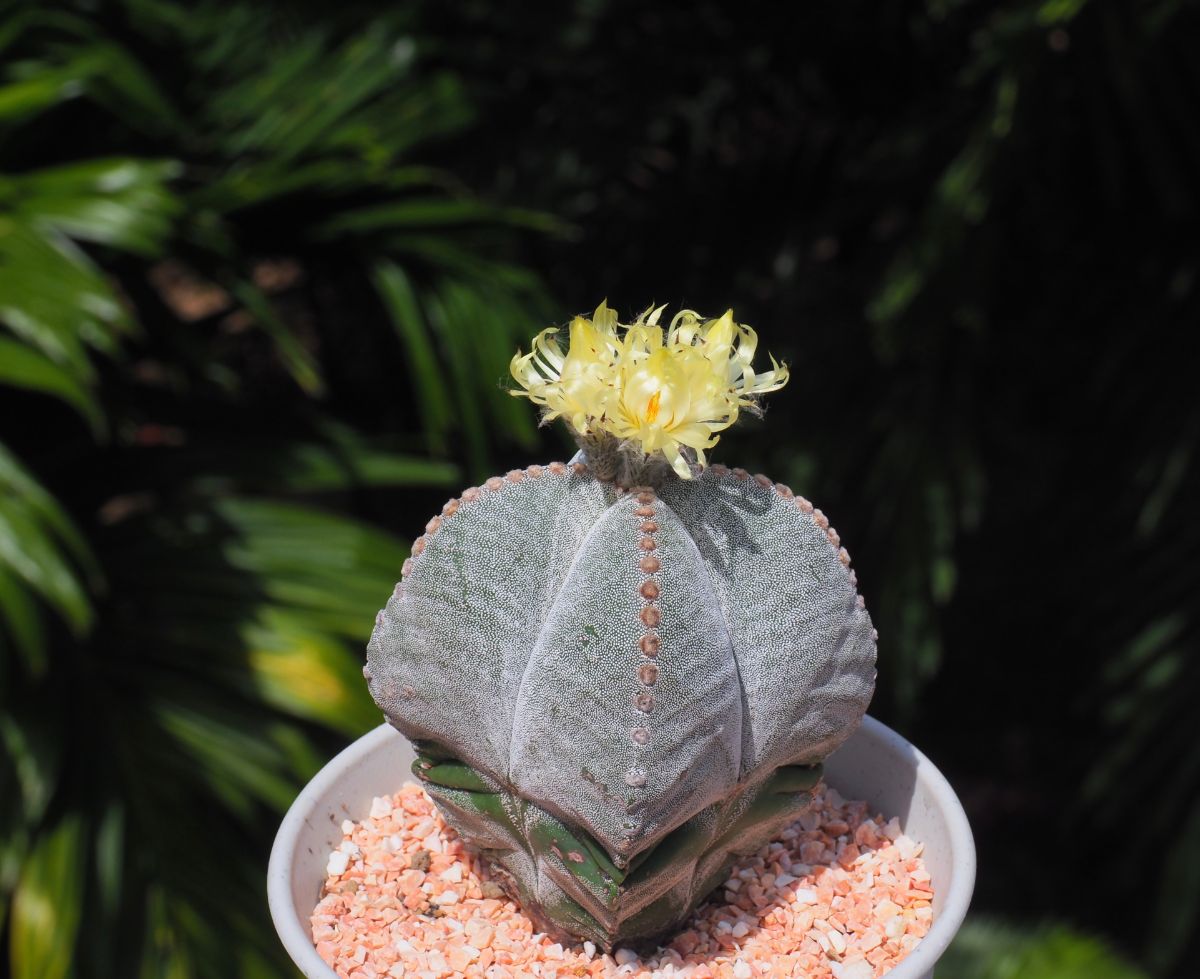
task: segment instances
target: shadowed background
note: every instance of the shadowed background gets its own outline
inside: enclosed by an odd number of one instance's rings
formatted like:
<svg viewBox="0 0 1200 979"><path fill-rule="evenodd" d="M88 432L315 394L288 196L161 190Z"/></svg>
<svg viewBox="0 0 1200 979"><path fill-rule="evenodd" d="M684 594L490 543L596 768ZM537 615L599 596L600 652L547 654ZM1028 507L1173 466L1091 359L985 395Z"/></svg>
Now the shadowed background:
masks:
<svg viewBox="0 0 1200 979"><path fill-rule="evenodd" d="M1186 501L1200 498L1194 332L1200 305L1200 13L1172 0L791 5L699 1L682 7L596 0L508 7L494 2L294 5L80 1L0 3L0 919L1 974L21 978L292 976L267 920L263 880L271 835L297 789L338 747L379 721L360 674L365 639L414 536L445 498L499 470L570 455L566 437L508 394L507 361L538 329L607 300L627 317L653 301L719 315L729 304L793 370L790 386L767 399L767 415L726 434L712 458L769 474L822 505L846 541L881 637L876 714L926 750L960 792L979 838L980 878L973 915L940 973L951 979L1189 976L1200 918L1200 752L1192 706L1200 687L1200 526Z"/></svg>

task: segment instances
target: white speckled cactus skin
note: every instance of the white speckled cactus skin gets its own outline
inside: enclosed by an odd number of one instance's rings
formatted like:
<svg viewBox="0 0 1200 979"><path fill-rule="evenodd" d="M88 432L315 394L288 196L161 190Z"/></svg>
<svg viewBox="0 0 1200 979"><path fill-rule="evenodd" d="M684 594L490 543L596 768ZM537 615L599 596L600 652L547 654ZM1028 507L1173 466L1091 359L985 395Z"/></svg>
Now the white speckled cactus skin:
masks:
<svg viewBox="0 0 1200 979"><path fill-rule="evenodd" d="M735 856L758 849L798 814L819 774L819 763L856 728L874 691L875 635L844 549L821 512L771 480L715 465L691 481L673 477L629 492L594 477L583 461L510 472L454 499L428 525L369 642L367 671L373 695L391 722L423 753L416 770L456 830L493 860L501 879L541 926L610 946L654 936L681 922L724 876Z"/></svg>

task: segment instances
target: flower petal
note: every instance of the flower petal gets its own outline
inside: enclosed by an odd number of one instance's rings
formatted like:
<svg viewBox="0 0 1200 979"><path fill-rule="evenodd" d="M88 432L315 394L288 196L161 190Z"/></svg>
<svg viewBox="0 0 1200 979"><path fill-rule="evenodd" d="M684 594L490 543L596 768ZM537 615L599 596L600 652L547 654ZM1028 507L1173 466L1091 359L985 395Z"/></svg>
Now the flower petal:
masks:
<svg viewBox="0 0 1200 979"><path fill-rule="evenodd" d="M772 370L756 375L752 363L757 346L756 331L734 320L732 310L706 322L690 309L676 313L665 331L659 324L665 306L648 307L630 325L621 325L616 312L603 301L589 318L577 315L568 326L568 349L564 354L554 327L535 336L530 354L514 356L509 371L524 390L511 392L543 406L546 419L563 416L580 435L608 434L636 445L647 454L661 453L682 478L691 478L691 467L681 448L686 446L704 466L705 452L719 441L718 434L736 421L740 408L753 405L759 395L781 388L789 378L788 368L771 357Z"/></svg>

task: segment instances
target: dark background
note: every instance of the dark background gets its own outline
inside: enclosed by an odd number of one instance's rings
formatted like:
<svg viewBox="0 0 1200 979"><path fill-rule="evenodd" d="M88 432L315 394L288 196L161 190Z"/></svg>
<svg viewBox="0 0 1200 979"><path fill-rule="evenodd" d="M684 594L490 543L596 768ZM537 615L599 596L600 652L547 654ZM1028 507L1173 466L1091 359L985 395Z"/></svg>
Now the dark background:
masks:
<svg viewBox="0 0 1200 979"><path fill-rule="evenodd" d="M1200 948L1200 744L1193 703L1200 689L1196 330L1200 308L1200 13L1189 3L1104 0L820 4L623 2L292 5L84 1L0 4L0 931L12 978L291 976L266 917L263 878L270 838L293 794L334 750L379 720L359 675L364 641L414 536L446 497L496 471L570 454L565 436L506 394L508 357L540 328L607 300L627 318L654 301L718 314L729 305L793 371L765 414L726 434L713 459L772 474L826 509L849 547L881 639L876 713L932 756L961 794L977 835L981 868L973 914L940 974L949 978L1189 976Z"/></svg>

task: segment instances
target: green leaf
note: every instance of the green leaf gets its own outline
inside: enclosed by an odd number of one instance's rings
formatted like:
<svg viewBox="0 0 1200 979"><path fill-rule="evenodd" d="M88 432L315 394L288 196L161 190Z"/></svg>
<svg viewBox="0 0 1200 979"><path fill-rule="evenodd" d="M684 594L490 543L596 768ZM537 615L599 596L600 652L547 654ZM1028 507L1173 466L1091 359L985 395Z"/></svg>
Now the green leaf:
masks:
<svg viewBox="0 0 1200 979"><path fill-rule="evenodd" d="M98 821L95 842L95 873L100 909L106 918L112 918L119 910L122 893L123 873L125 858L125 816L123 803L112 801L104 810Z"/></svg>
<svg viewBox="0 0 1200 979"><path fill-rule="evenodd" d="M29 222L32 227L52 229L70 238L106 245L151 257L156 255L182 205L167 188L167 183L179 175L182 166L172 161L149 161L126 157L93 160L46 168L6 180L13 214Z"/></svg>
<svg viewBox="0 0 1200 979"><path fill-rule="evenodd" d="M507 225L545 231L561 230L561 222L541 213L511 208L499 208L471 199L425 198L379 204L343 212L318 227L315 233L318 238L338 238L348 233L362 233L378 231L456 227L467 225Z"/></svg>
<svg viewBox="0 0 1200 979"><path fill-rule="evenodd" d="M10 933L10 961L13 979L64 979L71 973L74 959L74 944L82 916L85 873L86 832L80 816L70 816L39 836L23 868L12 902Z"/></svg>
<svg viewBox="0 0 1200 979"><path fill-rule="evenodd" d="M968 919L938 966L939 970L956 979L1147 979L1146 974L1116 954L1097 939L1060 925L1042 925L1024 928L984 918Z"/></svg>
<svg viewBox="0 0 1200 979"><path fill-rule="evenodd" d="M57 712L50 718L45 711L32 712L18 704L0 713L0 747L9 760L20 794L20 808L26 824L34 827L42 818L58 783L64 745L56 735Z"/></svg>
<svg viewBox="0 0 1200 979"><path fill-rule="evenodd" d="M0 441L0 493L8 492L21 498L22 502L31 509L39 521L44 522L67 547L72 556L90 576L98 577L100 573L99 566L88 544L57 501L33 476Z"/></svg>
<svg viewBox="0 0 1200 979"><path fill-rule="evenodd" d="M132 331L134 326L108 280L73 242L75 238L145 255L156 254L180 209L179 201L164 186L178 171L176 163L113 158L43 169L0 179L0 320L20 339L46 356L53 365L36 370L29 358L9 369L4 379L16 384L14 375L27 377L27 385L50 389L82 411L97 428L98 411L89 411L82 391L91 385L94 374L87 348L116 354L120 334Z"/></svg>
<svg viewBox="0 0 1200 979"><path fill-rule="evenodd" d="M7 568L0 564L0 621L11 635L17 648L23 655L30 674L36 677L44 676L47 666L47 657L44 632L40 611L34 598Z"/></svg>
<svg viewBox="0 0 1200 979"><path fill-rule="evenodd" d="M60 612L77 635L84 635L90 628L94 617L91 603L79 576L56 547L54 541L37 522L35 512L26 501L0 495L0 563Z"/></svg>
<svg viewBox="0 0 1200 979"><path fill-rule="evenodd" d="M451 389L456 402L459 422L472 475L480 479L487 467L486 425L484 412L471 377L471 364L464 351L456 349L456 333L448 317L445 305L439 294L429 295L426 301L426 308L429 320L447 352L448 371Z"/></svg>
<svg viewBox="0 0 1200 979"><path fill-rule="evenodd" d="M362 654L353 654L341 643L306 625L302 617L291 615L280 609L264 610L260 619L247 625L241 633L248 650L248 664L257 680L258 692L268 704L299 718L315 721L351 736L363 734L378 722L378 709L369 696L362 674Z"/></svg>
<svg viewBox="0 0 1200 979"><path fill-rule="evenodd" d="M67 98L79 94L80 88L75 82L75 72L59 70L40 73L30 78L0 86L0 121L9 124L19 122Z"/></svg>
<svg viewBox="0 0 1200 979"><path fill-rule="evenodd" d="M193 485L199 490L207 491L236 486L305 493L364 487L452 486L458 483L459 469L452 463L392 452L355 439L342 447L313 444L265 445L258 449L244 448L222 452L219 458L214 458ZM202 464L205 460L201 449L188 453L189 464Z"/></svg>
<svg viewBox="0 0 1200 979"><path fill-rule="evenodd" d="M373 279L393 327L403 344L411 368L408 375L416 387L415 395L428 446L435 451L443 451L446 446L446 436L452 423L452 411L447 390L446 375L439 367L426 323L410 279L399 266L389 261L382 261L374 268Z"/></svg>
<svg viewBox="0 0 1200 979"><path fill-rule="evenodd" d="M528 315L500 283L490 283L490 276L477 281L465 281L456 278L446 281L441 289L448 329L457 335L470 337L471 341L463 345L464 353L473 370L473 385L487 404L492 425L496 431L530 448L536 442L534 424L535 413L529 410L529 405L508 394L513 384L507 367L518 348L529 341Z"/></svg>
<svg viewBox="0 0 1200 979"><path fill-rule="evenodd" d="M219 707L189 699L160 697L152 709L158 723L177 749L194 766L194 774L206 784L214 799L245 818L253 817L260 802L277 812L284 812L294 798L296 786L278 770L276 751L262 736L263 719L236 711L233 706Z"/></svg>
<svg viewBox="0 0 1200 979"><path fill-rule="evenodd" d="M272 341L282 362L295 381L306 393L316 396L324 392L324 384L318 363L312 355L303 345L290 326L277 315L268 297L248 281L242 280L233 284L232 291L251 314L258 325Z"/></svg>
<svg viewBox="0 0 1200 979"><path fill-rule="evenodd" d="M105 421L99 406L92 394L77 378L41 353L21 343L0 336L0 383L54 396L66 402L82 415L97 435L103 434Z"/></svg>
<svg viewBox="0 0 1200 979"><path fill-rule="evenodd" d="M74 372L81 383L91 383L94 373L87 354L88 347L115 352L120 335L132 331L133 323L107 280L99 273L91 262L71 241L49 227L34 230L28 222L0 212L0 319L16 336L40 350L57 363Z"/></svg>

